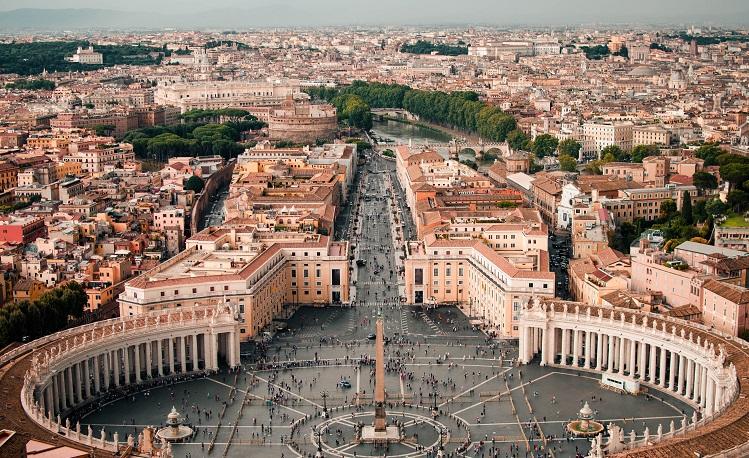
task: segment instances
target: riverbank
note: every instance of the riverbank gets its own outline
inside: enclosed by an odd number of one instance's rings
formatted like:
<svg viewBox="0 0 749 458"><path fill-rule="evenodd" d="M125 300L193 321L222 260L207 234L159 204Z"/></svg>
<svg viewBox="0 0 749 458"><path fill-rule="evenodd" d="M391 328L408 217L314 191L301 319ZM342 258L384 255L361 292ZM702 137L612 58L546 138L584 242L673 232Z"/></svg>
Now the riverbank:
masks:
<svg viewBox="0 0 749 458"><path fill-rule="evenodd" d="M464 139L470 143L477 143L481 142L480 136L476 134L425 121L421 120L416 122L404 119L391 117L384 115L376 115L377 118L387 121L393 121L440 133L450 137L450 139L456 138L459 139Z"/></svg>

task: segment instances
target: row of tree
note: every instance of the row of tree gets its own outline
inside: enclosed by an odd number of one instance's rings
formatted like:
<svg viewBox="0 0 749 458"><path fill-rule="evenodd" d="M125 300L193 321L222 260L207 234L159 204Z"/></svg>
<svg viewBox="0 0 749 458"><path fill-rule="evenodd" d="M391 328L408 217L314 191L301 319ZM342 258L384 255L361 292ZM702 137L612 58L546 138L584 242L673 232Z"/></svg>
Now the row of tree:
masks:
<svg viewBox="0 0 749 458"><path fill-rule="evenodd" d="M56 86L54 82L49 80L43 79L22 79L6 84L5 87L7 89L30 90L53 90Z"/></svg>
<svg viewBox="0 0 749 458"><path fill-rule="evenodd" d="M425 121L475 133L490 141L505 141L509 133L516 129L516 122L513 116L506 113L498 108L479 101L477 94L470 92L458 92L448 93L437 91L416 90L404 85L375 83L356 81L350 85L342 89L328 88L307 88L308 93L314 97L331 101L342 95L355 95L371 108L396 108L405 109ZM355 99L358 106L359 101Z"/></svg>
<svg viewBox="0 0 749 458"><path fill-rule="evenodd" d="M175 126L162 126L139 129L129 132L123 140L132 144L135 154L141 159L165 162L171 157L185 155L197 156L202 155L219 155L227 159L234 157L242 152L244 148L238 141L240 137L240 132L227 124L186 124Z"/></svg>
<svg viewBox="0 0 749 458"><path fill-rule="evenodd" d="M255 130L262 128L265 124L245 110L233 109L224 109L220 110L192 110L183 114L182 118L188 122L171 126L159 126L142 128L128 132L123 140L132 144L136 155L141 159L162 162L166 162L170 157L184 155L219 155L227 159L234 157L244 151L244 146L239 143L242 131Z"/></svg>
<svg viewBox="0 0 749 458"><path fill-rule="evenodd" d="M141 45L96 45L96 51L103 53L103 66L87 65L68 61L64 59L75 53L78 47L87 47L90 43L86 41L38 41L34 42L22 42L0 43L0 73L13 73L21 75L31 75L38 74L46 70L50 72L59 71L84 71L109 66L126 64L133 65L151 65L160 62L163 55L169 53L163 48L158 48Z"/></svg>
<svg viewBox="0 0 749 458"><path fill-rule="evenodd" d="M71 282L46 292L35 301L23 301L7 304L0 309L0 346L27 338L32 339L47 335L65 328L72 319L80 318L87 301L87 294L81 285L75 282Z"/></svg>
<svg viewBox="0 0 749 458"><path fill-rule="evenodd" d="M461 43L455 45L451 45L443 43L435 43L423 40L419 40L416 42L403 44L400 49L400 52L404 53L419 54L429 54L436 53L442 55L450 56L467 55L468 53L468 47Z"/></svg>

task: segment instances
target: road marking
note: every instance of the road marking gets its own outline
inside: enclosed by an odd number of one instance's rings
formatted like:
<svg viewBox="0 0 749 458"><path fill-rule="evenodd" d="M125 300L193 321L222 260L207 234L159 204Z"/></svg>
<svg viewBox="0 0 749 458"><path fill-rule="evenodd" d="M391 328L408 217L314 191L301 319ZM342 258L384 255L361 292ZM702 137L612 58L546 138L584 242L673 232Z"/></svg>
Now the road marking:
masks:
<svg viewBox="0 0 749 458"><path fill-rule="evenodd" d="M452 401L481 386L487 383L492 380L497 379L501 375L509 371L509 369L501 372L500 373L488 378L480 383L471 387L467 389L461 393L449 399L443 403L438 406L440 408Z"/></svg>

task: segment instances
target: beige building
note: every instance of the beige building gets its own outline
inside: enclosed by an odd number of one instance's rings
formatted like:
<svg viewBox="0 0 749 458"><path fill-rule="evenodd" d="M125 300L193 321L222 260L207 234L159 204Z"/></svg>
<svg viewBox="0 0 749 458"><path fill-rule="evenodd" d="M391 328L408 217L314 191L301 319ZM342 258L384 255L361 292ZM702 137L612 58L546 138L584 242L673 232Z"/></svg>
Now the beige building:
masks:
<svg viewBox="0 0 749 458"><path fill-rule="evenodd" d="M87 48L78 47L77 52L70 57L65 58L71 62L84 64L89 65L99 65L103 64L103 54L95 51L92 45Z"/></svg>
<svg viewBox="0 0 749 458"><path fill-rule="evenodd" d="M228 108L249 109L253 107L274 106L280 106L287 98L301 92L299 82L294 80L274 80L270 79L265 81L202 81L170 84L158 87L154 95L154 99L157 104L178 107L183 112L193 109L215 109Z"/></svg>
<svg viewBox="0 0 749 458"><path fill-rule="evenodd" d="M618 122L614 123L608 122L588 122L583 125L583 134L582 151L583 155L589 157L594 153L600 157L601 151L609 146L618 146L625 151L631 151L633 144L633 124L630 122Z"/></svg>
<svg viewBox="0 0 749 458"><path fill-rule="evenodd" d="M297 305L324 305L334 303L349 303L348 242L334 242L328 237L314 234L259 232L253 227L238 224L206 229L188 239L185 251L126 283L124 293L119 296L120 315L125 317L165 308L210 305L225 301L238 308L241 322L240 331L243 339L252 338L269 325L274 318L288 317Z"/></svg>
<svg viewBox="0 0 749 458"><path fill-rule="evenodd" d="M408 242L405 266L406 299L409 303L431 305L450 303L457 304L468 317L481 323L490 334L509 337L518 335L516 321L522 305L535 296L554 297L556 275L548 270L548 253L540 250L536 256L507 257L497 253L480 240L427 235L422 242Z"/></svg>
<svg viewBox="0 0 749 458"><path fill-rule="evenodd" d="M704 324L727 334L738 336L744 335L747 329L749 320L749 289L726 282L710 280L704 283L702 291L702 317Z"/></svg>
<svg viewBox="0 0 749 458"><path fill-rule="evenodd" d="M632 129L632 147L642 145L670 145L671 141L671 133L669 130L659 126L637 126Z"/></svg>

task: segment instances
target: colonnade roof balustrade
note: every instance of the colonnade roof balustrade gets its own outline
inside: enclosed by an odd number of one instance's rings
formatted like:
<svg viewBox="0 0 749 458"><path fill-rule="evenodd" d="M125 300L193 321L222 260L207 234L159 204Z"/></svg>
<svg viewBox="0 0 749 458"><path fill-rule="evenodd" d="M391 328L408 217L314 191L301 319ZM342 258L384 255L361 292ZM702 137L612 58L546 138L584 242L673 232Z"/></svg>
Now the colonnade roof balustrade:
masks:
<svg viewBox="0 0 749 458"><path fill-rule="evenodd" d="M693 426L659 441L652 434L647 444L639 440L635 445L641 446L605 455L620 458L668 458L701 456L736 457L749 455L749 343L736 337L724 334L700 324L661 315L626 309L615 309L574 302L536 298L523 307L519 322L521 326L545 328L551 321L557 327L584 330L594 327L596 332L605 333L610 330L611 335L638 334L638 341L660 345L668 343L669 350L679 355L700 353L711 369L716 370L729 384L729 397L725 406L718 412Z"/></svg>
<svg viewBox="0 0 749 458"><path fill-rule="evenodd" d="M214 306L173 308L149 312L143 315L106 320L62 331L30 342L0 356L0 380L7 389L0 393L0 400L6 408L5 418L15 423L17 431L32 437L46 437L52 430L60 440L88 448L101 449L109 456L117 447L117 440L105 439L105 432L96 432L93 440L85 433L75 432L70 424L61 424L60 415L55 415L42 408L42 399L37 399L40 390L54 376L85 359L144 342L200 333L215 335L222 333L230 336L237 342L226 342L230 346L237 345L228 357L230 365L238 363L238 343L239 333L236 309L227 304L218 304ZM192 371L197 370L197 354L191 357ZM210 369L215 360L205 356L206 369ZM185 372L184 354L180 370ZM87 395L84 402L94 398ZM217 351L216 346L211 346L211 351ZM82 397L79 388L76 397ZM136 383L140 382L140 377L136 376ZM137 366L136 373L143 367ZM94 456L99 456L98 449Z"/></svg>

